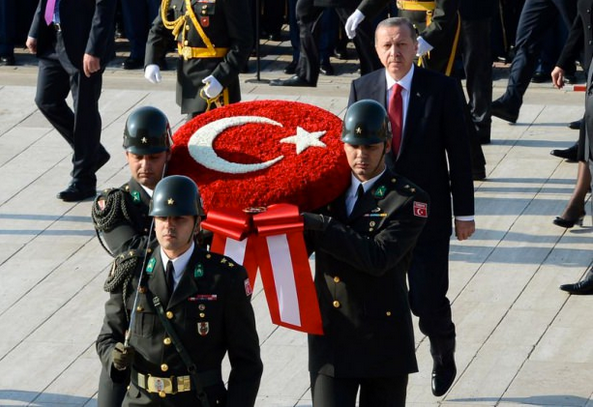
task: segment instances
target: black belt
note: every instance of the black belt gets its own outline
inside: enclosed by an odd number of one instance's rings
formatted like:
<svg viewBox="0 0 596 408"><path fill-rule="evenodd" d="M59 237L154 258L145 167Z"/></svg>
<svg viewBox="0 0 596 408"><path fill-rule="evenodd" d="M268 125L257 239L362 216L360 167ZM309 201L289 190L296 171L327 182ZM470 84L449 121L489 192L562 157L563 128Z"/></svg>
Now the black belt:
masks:
<svg viewBox="0 0 596 408"><path fill-rule="evenodd" d="M157 393L163 397L168 394L172 395L177 393L190 391L194 389L189 375L180 376L162 377L153 376L150 374L144 374L136 371L133 367L131 377L131 381L140 388L144 389L152 393ZM201 380L201 386L206 387L223 383L220 370L209 370L196 373Z"/></svg>

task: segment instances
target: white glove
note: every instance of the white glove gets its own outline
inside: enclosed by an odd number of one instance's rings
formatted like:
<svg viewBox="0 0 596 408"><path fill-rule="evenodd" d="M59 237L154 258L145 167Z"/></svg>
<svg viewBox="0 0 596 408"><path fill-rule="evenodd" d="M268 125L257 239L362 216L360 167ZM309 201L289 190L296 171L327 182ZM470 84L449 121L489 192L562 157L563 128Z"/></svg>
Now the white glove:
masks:
<svg viewBox="0 0 596 408"><path fill-rule="evenodd" d="M145 68L144 73L144 77L150 82L154 84L161 82L162 76L161 78L160 70L159 66L155 64L150 64Z"/></svg>
<svg viewBox="0 0 596 408"><path fill-rule="evenodd" d="M365 18L364 14L360 10L356 9L349 17L346 22L345 27L345 31L349 39L353 39L356 35L356 30L358 26Z"/></svg>
<svg viewBox="0 0 596 408"><path fill-rule="evenodd" d="M210 75L201 81L206 85L203 89L204 93L210 98L214 98L222 92L223 88L221 84L214 76Z"/></svg>
<svg viewBox="0 0 596 408"><path fill-rule="evenodd" d="M431 51L434 47L426 41L420 36L419 35L417 39L418 43L418 50L416 55L419 57L424 55Z"/></svg>

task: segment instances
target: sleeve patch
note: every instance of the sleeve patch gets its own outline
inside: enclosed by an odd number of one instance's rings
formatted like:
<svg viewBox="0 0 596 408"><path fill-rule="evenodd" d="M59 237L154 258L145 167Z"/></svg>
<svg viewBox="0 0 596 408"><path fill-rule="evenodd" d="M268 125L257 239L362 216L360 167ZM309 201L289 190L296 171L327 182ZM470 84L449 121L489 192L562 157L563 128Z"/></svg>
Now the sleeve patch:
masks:
<svg viewBox="0 0 596 408"><path fill-rule="evenodd" d="M413 210L414 216L420 217L423 218L427 218L428 216L428 205L429 204L420 202L414 201L413 206Z"/></svg>

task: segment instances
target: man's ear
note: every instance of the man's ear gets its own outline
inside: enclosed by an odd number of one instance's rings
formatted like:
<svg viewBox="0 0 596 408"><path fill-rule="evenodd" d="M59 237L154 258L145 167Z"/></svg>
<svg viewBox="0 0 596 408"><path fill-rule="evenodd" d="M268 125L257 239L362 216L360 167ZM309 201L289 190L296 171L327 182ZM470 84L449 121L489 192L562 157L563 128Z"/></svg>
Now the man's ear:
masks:
<svg viewBox="0 0 596 408"><path fill-rule="evenodd" d="M386 141L385 150L385 154L387 154L391 152L392 144L392 137L389 137Z"/></svg>

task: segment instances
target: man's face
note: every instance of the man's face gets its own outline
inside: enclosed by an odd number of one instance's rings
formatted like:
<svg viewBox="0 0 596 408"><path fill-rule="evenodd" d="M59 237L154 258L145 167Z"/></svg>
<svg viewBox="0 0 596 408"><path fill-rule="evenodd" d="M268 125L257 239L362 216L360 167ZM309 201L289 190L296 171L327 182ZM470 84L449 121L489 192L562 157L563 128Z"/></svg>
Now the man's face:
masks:
<svg viewBox="0 0 596 408"><path fill-rule="evenodd" d="M362 182L370 180L381 173L385 167L384 158L385 154L389 152L391 146L389 142L384 143L379 143L371 145L352 145L344 142L344 149L348 163L355 177Z"/></svg>
<svg viewBox="0 0 596 408"><path fill-rule="evenodd" d="M164 251L170 259L176 258L185 252L191 245L192 239L199 230L200 226L199 222L195 225L195 216L175 216L173 217L155 217L155 229L157 240Z"/></svg>
<svg viewBox="0 0 596 408"><path fill-rule="evenodd" d="M169 151L145 155L139 155L126 151L126 155L130 171L133 177L137 182L150 189L153 190L162 177L164 167L169 159L170 155Z"/></svg>
<svg viewBox="0 0 596 408"><path fill-rule="evenodd" d="M393 79L400 80L411 68L417 52L418 44L412 37L411 33L408 26L379 26L376 31L375 38L375 47L378 57Z"/></svg>

